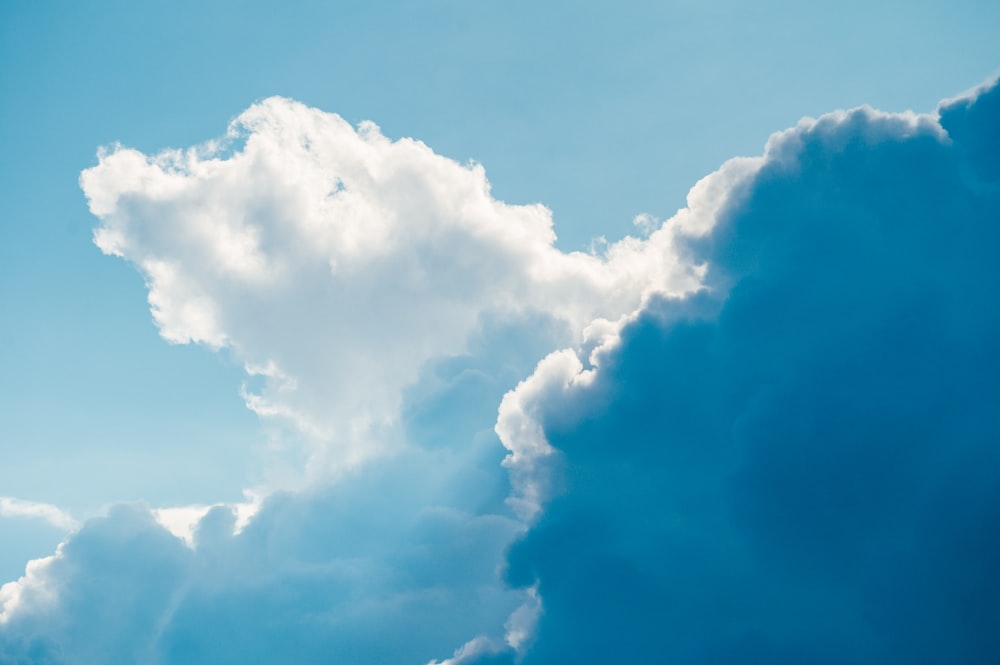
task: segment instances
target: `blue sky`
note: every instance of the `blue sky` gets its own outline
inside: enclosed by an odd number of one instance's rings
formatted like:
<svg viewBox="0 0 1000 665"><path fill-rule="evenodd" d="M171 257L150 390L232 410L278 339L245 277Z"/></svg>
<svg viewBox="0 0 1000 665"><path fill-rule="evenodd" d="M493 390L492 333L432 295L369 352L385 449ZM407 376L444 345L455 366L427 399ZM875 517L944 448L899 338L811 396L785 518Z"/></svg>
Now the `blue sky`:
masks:
<svg viewBox="0 0 1000 665"><path fill-rule="evenodd" d="M734 156L761 156L770 135L808 117L857 106L933 114L939 102L991 79L1000 61L1000 10L991 3L641 3L253 3L9 3L0 13L0 355L0 578L12 582L64 540L66 555L39 575L64 601L9 624L0 651L27 662L102 662L100 653L125 653L136 662L223 662L240 654L196 632L201 616L231 616L230 628L252 626L262 641L302 633L302 663L336 648L351 662L429 662L470 644L460 659L506 658L518 630L535 636L513 648L531 663L604 647L559 641L621 613L594 609L545 576L576 555L583 576L607 556L632 566L604 568L639 586L712 599L649 567L670 537L703 552L744 537L757 558L791 549L805 572L780 579L788 587L827 589L835 582L773 506L803 501L776 459L795 459L769 431L812 432L821 416L776 424L775 395L797 394L804 414L851 382L820 362L833 312L846 312L859 357L888 376L905 375L884 353L908 315L948 331L907 338L897 363L922 353L958 363L910 377L916 393L903 401L932 413L945 386L968 385L964 410L924 427L946 432L907 458L922 468L965 427L970 444L950 458L950 477L899 476L900 493L951 506L946 482L964 482L979 506L952 548L911 566L932 574L954 559L980 561L995 545L969 536L990 514L989 484L962 475L969 464L993 471L985 441L997 430L986 409L997 387L960 358L974 354L990 367L988 288L965 290L923 274L929 260L994 284L980 253L996 203L988 150L996 136L995 105L953 115L947 130L963 147L938 150L933 127L916 130L873 116L839 117L771 142L766 164L801 161L800 172L738 161L688 199L689 188ZM730 525L668 534L644 526L679 498L656 491L618 507L614 491L646 466L654 484L671 482L667 462L642 446L687 432L711 451L717 436L659 415L663 404L623 399L629 392L691 395L739 433L747 467L730 478L701 458L685 460L707 489L760 501L758 512L731 514L689 502L687 519ZM223 175L197 175L185 199L126 182L137 167L114 144L148 155L218 139L239 116L243 134L219 154L231 158L252 135L265 146ZM365 238L373 253L316 255L294 247L314 227L288 228L309 199L311 177L330 173L360 198L335 210L356 230L324 238L334 249ZM266 289L212 271L230 242L198 239L202 229L233 230L254 214L281 278ZM149 517L152 509L239 503L245 489L277 494L236 538L222 506L183 543ZM790 642L788 614L762 618L752 639L740 632L744 616L729 607L733 644L793 659L835 638L808 625ZM674 338L767 339L770 324L801 347L801 358L762 354L760 368L692 349L681 363ZM932 645L900 644L901 627L855 646L857 659L917 652L973 656L989 647L971 625ZM775 231L760 221L761 209L793 230L798 220L912 219L917 238L899 243L893 224L853 229L846 239ZM898 594L871 601L875 565L867 558L838 605L843 627L888 605ZM596 346L606 369L560 397L546 376L577 376L568 355L535 365L550 352L572 347L582 363ZM117 582L139 590L101 615L129 644L85 622L90 595ZM889 534L894 513L919 523L927 504L876 503L843 514L871 514L875 532ZM724 305L691 298L691 255L703 259L717 293L744 283ZM635 340L664 348L644 363L669 374L687 366L676 386L629 369ZM601 553L594 534L621 509L633 539ZM817 256L815 276L782 252L841 242L844 252ZM703 654L689 625L676 662L733 662L726 653ZM698 314L657 313L649 290L686 297ZM353 126L371 119L389 141L409 136L425 144L388 144L308 109L337 114ZM886 414L872 426L899 438L906 409L871 398ZM941 260L923 235L942 221L959 236ZM249 599L282 608L281 619L248 621L236 610ZM112 543L133 542L140 566L115 566L102 556ZM843 302L853 276L880 284L854 310ZM194 294L218 305L214 325L185 315ZM609 252L600 266L570 251L601 252L630 233L646 243ZM735 377L751 386L748 410L721 401ZM378 625L398 625L407 638L372 652ZM871 141L841 163L823 161L855 134ZM681 316L720 321L712 333L661 322ZM854 236L887 248L886 268L850 243ZM319 606L355 637L314 630ZM314 278L332 255L345 268L332 286ZM291 136L310 138L319 160L282 148ZM671 233L644 236L687 204L690 212ZM797 304L793 281L815 285L816 309ZM788 300L809 322L784 328L778 304ZM152 261L167 261L194 286L166 282ZM938 532L929 528L894 536L919 548ZM79 180L102 146L112 146L88 185ZM782 607L808 608L818 597L787 592ZM44 610L71 618L62 633L47 631ZM717 225L708 244L683 240L702 224ZM888 213L878 195L893 189L906 214ZM90 212L101 195L136 206ZM224 568L259 582L208 582ZM928 613L898 620L905 629L940 621ZM522 441L511 433L537 422L543 438ZM719 575L757 569L735 555ZM846 177L862 165L873 170L866 186ZM924 596L951 608L946 584ZM928 291L948 305L941 312L918 301ZM655 617L662 607L636 601L634 610ZM619 438L634 457L601 446ZM559 538L581 532L575 554ZM241 646L280 654L291 645ZM799 376L812 365L828 385ZM793 494L764 496L768 481ZM319 582L311 576L323 565L337 572ZM306 176L280 180L287 163ZM110 234L100 249L92 238L98 227ZM160 298L158 329L148 298Z"/></svg>

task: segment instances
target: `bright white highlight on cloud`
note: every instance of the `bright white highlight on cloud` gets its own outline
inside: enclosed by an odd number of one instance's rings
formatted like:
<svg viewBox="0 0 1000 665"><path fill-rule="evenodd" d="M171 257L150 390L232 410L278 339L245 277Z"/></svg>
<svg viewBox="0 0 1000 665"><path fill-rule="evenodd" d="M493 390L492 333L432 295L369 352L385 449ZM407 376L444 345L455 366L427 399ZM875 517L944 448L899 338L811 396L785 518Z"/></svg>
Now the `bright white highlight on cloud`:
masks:
<svg viewBox="0 0 1000 665"><path fill-rule="evenodd" d="M9 582L0 587L0 625L6 624L17 611L23 609L25 605L30 605L29 611L44 610L56 602L58 594L54 586L48 582L47 575L50 567L55 560L61 556L61 547L53 556L28 561L24 575L16 581Z"/></svg>
<svg viewBox="0 0 1000 665"><path fill-rule="evenodd" d="M199 505L175 506L163 508L155 508L150 511L156 522L191 548L195 548L195 534L202 519L214 508L233 513L233 526L231 530L233 535L238 535L259 511L263 497L247 489L244 493L246 501L238 503L222 503L211 505Z"/></svg>
<svg viewBox="0 0 1000 665"><path fill-rule="evenodd" d="M182 540L190 547L194 547L194 534L198 524L210 510L212 506L202 505L186 506L155 509L151 511L155 521L176 537Z"/></svg>
<svg viewBox="0 0 1000 665"><path fill-rule="evenodd" d="M493 199L482 166L451 161L414 139L389 140L370 122L356 129L339 117L286 99L270 97L234 119L224 142L150 156L119 146L100 154L100 164L82 173L81 184L100 223L94 237L100 249L133 262L147 280L151 310L165 340L230 348L262 387L245 389L246 404L263 418L285 423L307 441L312 477L323 477L400 444L393 427L398 420L402 393L429 360L461 354L485 316L502 317L541 313L566 325L568 345L578 343L582 329L597 317L613 320L633 310L652 293L680 294L698 288L701 270L676 256L675 234L679 228L698 229L700 222L680 219L643 239L628 238L607 247L605 254L564 253L554 247L551 213L541 205L509 205Z"/></svg>

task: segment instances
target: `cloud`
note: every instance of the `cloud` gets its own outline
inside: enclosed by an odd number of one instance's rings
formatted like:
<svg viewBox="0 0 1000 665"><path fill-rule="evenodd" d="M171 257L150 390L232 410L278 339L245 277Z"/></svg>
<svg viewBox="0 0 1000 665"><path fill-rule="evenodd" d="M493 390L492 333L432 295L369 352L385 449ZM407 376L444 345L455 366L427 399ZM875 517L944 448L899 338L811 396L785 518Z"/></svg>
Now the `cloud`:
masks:
<svg viewBox="0 0 1000 665"><path fill-rule="evenodd" d="M342 479L338 484L307 492L279 493L265 499L254 517L236 534L237 510L229 506L214 506L195 524L189 543L165 529L163 515L140 505L118 505L105 516L87 521L52 557L32 563L23 579L0 590L0 653L36 662L26 654L31 647L66 665L114 662L147 663L319 663L335 656L345 662L427 663L474 639L499 645L497 652L513 652L517 632L529 625L533 592L504 588L497 575L505 546L524 528L514 517L501 515L503 493L490 486L503 478L493 443L457 453L444 449L411 451L394 461ZM488 464L495 472L490 476L481 470Z"/></svg>
<svg viewBox="0 0 1000 665"><path fill-rule="evenodd" d="M497 430L511 452L507 462L544 504L535 524L508 554L506 577L514 585L536 585L544 607L526 664L559 662L784 663L993 663L1000 652L1000 540L996 527L1000 514L1000 367L998 310L1000 225L1000 88L994 83L942 106L937 116L881 113L866 107L807 120L770 138L763 158L700 183L716 201L709 233L686 242L694 262L707 262L706 289L687 299L656 298L606 332L589 361L573 351L556 352L502 402ZM537 473L539 459L554 469Z"/></svg>
<svg viewBox="0 0 1000 665"><path fill-rule="evenodd" d="M238 117L226 142L151 157L117 146L80 177L92 210L101 221L94 238L101 249L134 262L147 281L153 316L167 341L227 348L247 366L246 403L264 419L290 426L276 445L304 440L307 483L301 482L295 450L274 461L264 490L241 505L119 506L85 525L52 556L31 565L22 579L4 587L2 646L11 659L37 648L58 662L320 662L335 653L352 662L427 662L446 657L508 661L528 644L540 607L533 589L508 589L497 574L505 549L525 527L505 501L510 493L501 446L492 430L499 399L554 346L583 340L594 317L618 317L655 293L696 289L701 269L674 261L673 229L610 245L601 256L555 250L550 215L542 206L512 206L493 200L481 166L456 164L412 140L389 141L368 123L356 130L337 117L285 100L272 98ZM378 455L378 464L358 465Z"/></svg>
<svg viewBox="0 0 1000 665"><path fill-rule="evenodd" d="M249 496L244 503L155 508L139 505L116 506L105 517L89 520L52 557L30 563L24 577L0 590L0 662L55 662L77 665L108 662L161 663L327 662L333 653L350 662L424 663L445 658L463 644L491 645L475 657L509 660L526 645L538 604L533 591L507 588L497 574L506 547L525 528L504 502L511 490L501 463L504 450L490 429L501 396L535 363L537 340L497 347L528 327L528 322L485 322L482 334L472 336L470 354L429 363L405 395L402 423L409 445L393 455L306 490Z"/></svg>
<svg viewBox="0 0 1000 665"><path fill-rule="evenodd" d="M0 497L0 517L18 517L39 519L56 528L67 532L71 532L78 528L79 524L73 517L56 506L46 503L34 502L11 497Z"/></svg>
<svg viewBox="0 0 1000 665"><path fill-rule="evenodd" d="M228 348L243 362L251 378L245 391L247 405L263 418L291 426L294 440L305 439L311 477L324 477L401 446L398 428L406 389L419 379L422 368L433 360L466 354L484 320L529 319L542 315L559 324L551 329L560 344L576 343L581 330L597 317L616 319L656 292L684 293L698 287L699 269L675 259L673 229L610 245L601 256L556 250L550 212L541 205L509 205L493 199L482 166L451 161L412 139L389 140L370 122L355 128L337 116L282 98L270 98L248 109L233 122L225 140L186 150L149 156L118 145L100 154L99 164L81 174L81 185L100 223L93 237L102 251L125 258L137 267L147 281L152 314L165 340Z"/></svg>
<svg viewBox="0 0 1000 665"><path fill-rule="evenodd" d="M389 141L369 122L355 129L338 117L283 99L267 99L236 118L225 141L152 156L115 146L81 176L103 250L134 263L147 282L153 315L165 340L229 349L247 368L246 403L266 421L287 425L284 440L304 440L304 459L285 453L288 472L272 467L266 495L251 492L246 503L159 508L125 504L83 524L52 556L29 563L23 578L0 589L0 661L15 663L418 663L666 662L689 663L991 662L996 644L999 542L998 378L997 247L1000 198L995 85L945 104L937 117L858 109L806 121L771 138L762 157L734 159L693 187L686 207L654 231L610 245L600 255L557 251L548 210L493 200L482 167L447 160L415 140Z"/></svg>
<svg viewBox="0 0 1000 665"><path fill-rule="evenodd" d="M31 565L23 578L5 587L3 646L10 655L38 648L61 662L246 662L248 658L313 662L334 651L361 662L429 662L454 651L460 659L511 659L529 640L539 603L532 589L507 589L496 573L506 547L524 527L505 502L510 492L493 426L499 399L553 347L582 340L595 317L617 317L656 293L697 289L701 268L674 261L674 231L668 229L607 246L600 255L557 251L550 213L541 205L513 206L492 199L482 167L456 163L409 139L390 141L371 122L354 129L341 118L277 97L254 106L235 120L225 141L150 156L119 146L101 152L98 165L82 173L81 185L100 223L93 237L102 251L130 260L146 278L153 317L166 341L229 349L246 367L245 402L266 422L280 425L262 487L250 490L248 503L157 507L121 506L87 524L52 556ZM205 616L225 616L224 624L207 630Z"/></svg>

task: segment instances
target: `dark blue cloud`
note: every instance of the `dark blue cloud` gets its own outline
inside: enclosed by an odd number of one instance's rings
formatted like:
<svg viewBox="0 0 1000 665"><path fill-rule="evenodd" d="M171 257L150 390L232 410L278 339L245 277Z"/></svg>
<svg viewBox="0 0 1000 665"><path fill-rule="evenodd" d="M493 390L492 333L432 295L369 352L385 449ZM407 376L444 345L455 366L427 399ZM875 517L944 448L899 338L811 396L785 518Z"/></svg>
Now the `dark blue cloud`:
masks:
<svg viewBox="0 0 1000 665"><path fill-rule="evenodd" d="M931 663L993 664L1000 656L1000 324L1000 261L1000 90L995 85L942 107L939 120L882 114L866 109L828 116L773 138L760 169L733 194L710 235L691 244L691 253L709 262L708 291L686 302L655 300L622 333L622 345L604 356L593 384L578 391L577 399L539 408L549 442L561 452L565 493L550 502L538 523L508 554L507 578L514 585L538 584L544 607L535 644L523 663L656 662L684 664Z"/></svg>

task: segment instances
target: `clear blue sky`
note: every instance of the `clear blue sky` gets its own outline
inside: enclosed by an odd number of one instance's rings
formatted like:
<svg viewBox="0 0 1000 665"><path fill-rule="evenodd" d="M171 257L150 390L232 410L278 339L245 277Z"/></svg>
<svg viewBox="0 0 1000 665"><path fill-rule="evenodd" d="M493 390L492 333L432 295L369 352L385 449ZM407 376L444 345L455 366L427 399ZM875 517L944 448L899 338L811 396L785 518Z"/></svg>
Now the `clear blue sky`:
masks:
<svg viewBox="0 0 1000 665"><path fill-rule="evenodd" d="M227 354L163 342L151 320L142 279L127 263L102 255L90 239L95 224L77 181L82 170L95 164L97 147L119 142L147 153L199 143L224 133L227 123L254 102L278 94L338 114L354 124L370 118L391 138L416 137L444 156L483 164L496 198L511 203L543 203L552 209L562 250L585 249L597 235L615 240L633 231L632 218L643 212L664 220L682 206L689 186L733 155L759 155L770 133L794 125L800 117L865 104L889 111L932 111L938 102L980 83L1000 68L1000 4L988 1L815 3L710 1L646 2L192 2L32 2L8 0L0 8L0 427L0 495L50 503L83 518L116 501L143 500L158 505L236 500L255 472L255 460L240 453L266 436L239 396L243 367ZM0 582L16 577L27 558L49 553L61 536L36 524L0 517Z"/></svg>

